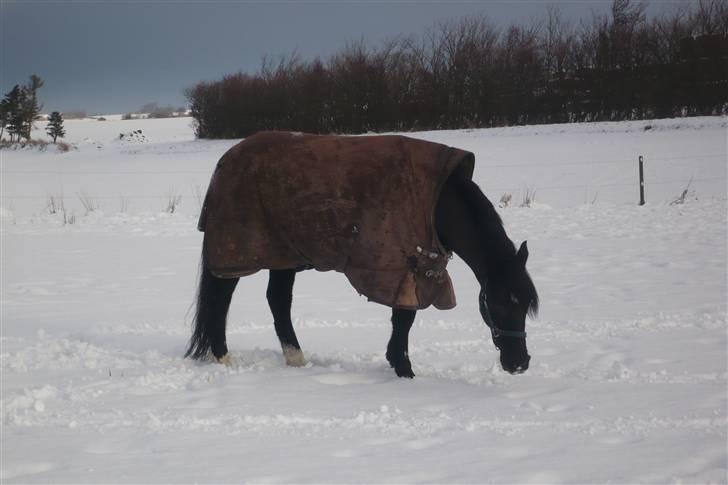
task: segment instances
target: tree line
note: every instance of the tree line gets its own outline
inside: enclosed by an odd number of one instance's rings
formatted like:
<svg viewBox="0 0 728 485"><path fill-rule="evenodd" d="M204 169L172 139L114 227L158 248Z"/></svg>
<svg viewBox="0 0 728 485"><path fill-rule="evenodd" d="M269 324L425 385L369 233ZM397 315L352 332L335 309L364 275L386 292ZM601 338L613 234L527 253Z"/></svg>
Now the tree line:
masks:
<svg viewBox="0 0 728 485"><path fill-rule="evenodd" d="M577 25L565 21L557 8L549 7L546 18L531 24L497 28L484 15L437 23L420 36L395 38L373 49L362 42L348 44L327 60L302 61L295 53L275 61L265 58L259 72L230 74L217 81L199 83L185 91L195 123L198 138L240 138L261 130L290 130L320 133L350 133L486 127L511 125L635 119L720 114L728 112L728 0L702 0L697 4L684 5L649 20L646 15L647 2L613 0L610 12Z"/></svg>

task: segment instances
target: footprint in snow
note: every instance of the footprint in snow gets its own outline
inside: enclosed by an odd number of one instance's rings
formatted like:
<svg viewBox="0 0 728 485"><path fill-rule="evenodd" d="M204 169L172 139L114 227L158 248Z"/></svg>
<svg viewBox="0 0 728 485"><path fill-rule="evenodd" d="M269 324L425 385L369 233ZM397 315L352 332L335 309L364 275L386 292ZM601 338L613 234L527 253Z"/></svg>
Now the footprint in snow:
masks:
<svg viewBox="0 0 728 485"><path fill-rule="evenodd" d="M378 378L370 375L350 373L331 373L329 374L325 374L313 376L313 379L323 384L341 386L348 385L371 384L386 382L387 379Z"/></svg>

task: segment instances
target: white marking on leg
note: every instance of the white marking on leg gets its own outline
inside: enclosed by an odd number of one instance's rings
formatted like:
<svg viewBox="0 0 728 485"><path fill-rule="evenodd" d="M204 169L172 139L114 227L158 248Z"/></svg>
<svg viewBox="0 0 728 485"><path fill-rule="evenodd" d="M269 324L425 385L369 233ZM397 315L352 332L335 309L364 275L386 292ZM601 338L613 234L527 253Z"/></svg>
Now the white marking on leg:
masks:
<svg viewBox="0 0 728 485"><path fill-rule="evenodd" d="M283 345L282 348L285 359L288 366L297 367L304 367L307 363L303 353L301 350L289 345Z"/></svg>
<svg viewBox="0 0 728 485"><path fill-rule="evenodd" d="M226 353L225 355L220 358L217 359L217 362L221 364L226 366L231 367L233 363L231 357L229 353Z"/></svg>

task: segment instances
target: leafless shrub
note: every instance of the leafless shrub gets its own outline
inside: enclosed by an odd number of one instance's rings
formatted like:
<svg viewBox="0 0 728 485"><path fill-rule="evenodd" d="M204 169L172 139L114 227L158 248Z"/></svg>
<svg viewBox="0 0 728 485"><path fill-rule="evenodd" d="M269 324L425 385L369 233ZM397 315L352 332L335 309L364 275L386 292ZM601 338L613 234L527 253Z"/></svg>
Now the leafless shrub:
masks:
<svg viewBox="0 0 728 485"><path fill-rule="evenodd" d="M175 109L171 106L166 106L164 107L158 107L154 110L148 113L148 118L156 119L167 118L171 118L177 116Z"/></svg>
<svg viewBox="0 0 728 485"><path fill-rule="evenodd" d="M171 191L167 199L167 205L166 212L170 214L174 214L179 206L182 200L182 195L177 194L173 191Z"/></svg>
<svg viewBox="0 0 728 485"><path fill-rule="evenodd" d="M527 187L524 189L522 201L519 207L526 207L530 208L535 201L536 189Z"/></svg>
<svg viewBox="0 0 728 485"><path fill-rule="evenodd" d="M510 193L503 193L501 197L500 198L498 205L499 208L504 208L509 207L510 204L512 200L512 194Z"/></svg>
<svg viewBox="0 0 728 485"><path fill-rule="evenodd" d="M76 220L75 214L72 212L69 214L65 206L65 202L63 192L58 193L60 194L53 195L49 195L46 202L46 210L52 215L58 214L62 216L64 224L74 224Z"/></svg>
<svg viewBox="0 0 728 485"><path fill-rule="evenodd" d="M34 148L40 151L45 151L50 147L56 147L57 150L61 152L67 152L73 147L69 143L63 142L54 143L43 140L37 140L33 139L29 140L25 139L21 141L16 141L0 140L0 149L14 150L30 148Z"/></svg>
<svg viewBox="0 0 728 485"><path fill-rule="evenodd" d="M612 8L574 25L553 6L543 20L500 28L478 15L435 24L420 35L390 39L378 47L359 42L349 43L326 59L303 60L294 53L277 61L266 57L258 72L228 74L218 81L201 82L185 91L197 136L203 138L240 138L265 129L333 133L350 133L503 126L526 124L606 121L720 114L727 104L724 72L713 68L723 62L728 32L728 2L724 0L695 0L662 15L647 15L647 3L639 0L612 0Z"/></svg>
<svg viewBox="0 0 728 485"><path fill-rule="evenodd" d="M692 199L697 198L695 190L691 190L691 185L693 180L692 176L687 185L680 195L678 196L670 202L670 205L680 205L685 203L687 199Z"/></svg>
<svg viewBox="0 0 728 485"><path fill-rule="evenodd" d="M140 107L139 112L145 114L147 118L151 119L172 118L186 115L186 108L183 107L179 108L175 108L171 105L165 106L160 106L155 102L147 103Z"/></svg>
<svg viewBox="0 0 728 485"><path fill-rule="evenodd" d="M53 215L59 213L65 213L65 207L64 196L62 192L60 194L52 195L48 195L46 203L46 209L49 214Z"/></svg>
<svg viewBox="0 0 728 485"><path fill-rule="evenodd" d="M100 209L100 204L95 198L84 191L82 191L76 194L84 209L87 216L90 213Z"/></svg>
<svg viewBox="0 0 728 485"><path fill-rule="evenodd" d="M71 112L63 112L63 118L67 120L72 119L83 119L87 117L87 113L83 111L73 111Z"/></svg>
<svg viewBox="0 0 728 485"><path fill-rule="evenodd" d="M29 148L35 148L41 151L45 151L51 143L44 140L29 140L25 139L20 141L11 141L3 140L0 144L0 149L11 149L13 150Z"/></svg>

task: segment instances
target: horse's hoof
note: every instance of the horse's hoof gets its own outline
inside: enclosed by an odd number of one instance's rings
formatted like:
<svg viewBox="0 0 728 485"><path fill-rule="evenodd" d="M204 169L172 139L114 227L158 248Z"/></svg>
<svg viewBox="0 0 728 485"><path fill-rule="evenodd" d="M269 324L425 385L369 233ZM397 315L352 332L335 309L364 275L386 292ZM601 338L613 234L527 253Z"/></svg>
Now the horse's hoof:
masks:
<svg viewBox="0 0 728 485"><path fill-rule="evenodd" d="M295 367L304 367L307 363L304 356L302 350L289 345L283 345L282 348L284 357L288 366Z"/></svg>
<svg viewBox="0 0 728 485"><path fill-rule="evenodd" d="M229 367L232 366L232 359L230 355L231 354L225 354L225 355L221 357L216 359L218 363Z"/></svg>
<svg viewBox="0 0 728 485"><path fill-rule="evenodd" d="M399 378L407 378L411 379L415 377L415 375L410 366L405 366L407 367L403 367L399 368L395 367L395 372Z"/></svg>
<svg viewBox="0 0 728 485"><path fill-rule="evenodd" d="M394 355L387 351L386 358L390 365L395 371L395 372L398 377L411 378L409 379L416 377L412 369L410 360L406 357L402 358L398 358L394 357Z"/></svg>

